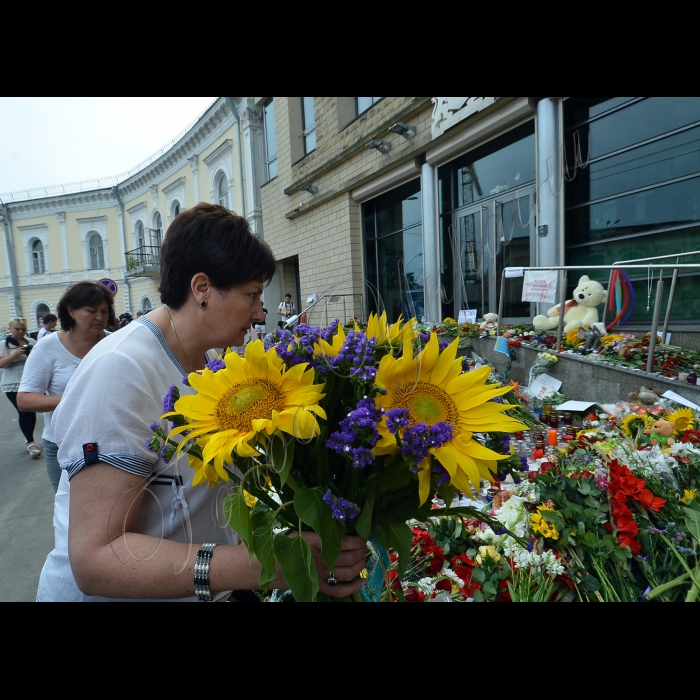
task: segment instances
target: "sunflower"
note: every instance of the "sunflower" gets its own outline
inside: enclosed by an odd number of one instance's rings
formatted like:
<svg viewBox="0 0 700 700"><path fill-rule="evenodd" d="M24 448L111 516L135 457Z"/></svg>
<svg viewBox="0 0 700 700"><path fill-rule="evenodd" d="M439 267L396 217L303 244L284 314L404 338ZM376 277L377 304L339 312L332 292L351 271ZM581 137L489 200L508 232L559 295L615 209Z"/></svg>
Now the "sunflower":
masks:
<svg viewBox="0 0 700 700"><path fill-rule="evenodd" d="M378 386L386 389L387 393L376 397L376 406L386 412L399 407L409 410L410 427L419 422L430 426L442 422L451 424L454 438L429 451L449 474L452 482L461 492L472 493L471 483L478 485L481 478L491 479L497 460L507 459L508 455L501 455L485 447L472 437L474 432L513 432L529 428L513 418L501 414L511 406L490 401L512 390L511 386L502 387L484 384L491 372L488 367L462 374L462 359L455 357L459 339L455 339L441 354L437 336L431 333L431 338L422 351L414 359L412 342L403 342L403 356L397 359L388 354L381 360L375 381ZM395 436L390 433L384 417L378 426L380 436L372 452L378 455L394 454L398 451ZM430 467L422 462L419 474L419 493L421 505L430 495Z"/></svg>
<svg viewBox="0 0 700 700"><path fill-rule="evenodd" d="M241 457L259 456L255 441L278 430L302 439L310 439L320 433L317 417L326 418L325 412L317 403L324 397L322 384L314 384L314 371L307 371L308 364L303 363L286 370L283 360L277 356L274 347L266 352L261 340L247 344L244 358L231 351L224 358L226 367L214 372L206 368L201 374L194 372L189 375L189 382L198 394L182 396L175 404L174 411L162 417L180 414L188 421L187 425L174 428L168 437L187 431L187 440L194 439L202 446L204 467L197 475L198 483L206 479L212 484L212 472L207 468L212 459L216 474L226 481L228 477L223 465L235 451Z"/></svg>
<svg viewBox="0 0 700 700"><path fill-rule="evenodd" d="M583 345L585 341L579 338L579 329L577 328L570 331L566 334L565 341L568 345L577 346Z"/></svg>
<svg viewBox="0 0 700 700"><path fill-rule="evenodd" d="M341 324L338 324L336 334L333 336L331 344L322 338L318 338L318 342L314 342L314 354L319 355L324 355L330 357L336 357L340 352L346 340L345 332Z"/></svg>
<svg viewBox="0 0 700 700"><path fill-rule="evenodd" d="M688 429L693 429L695 422L695 415L692 409L688 408L679 408L669 414L666 420L667 420L675 425L674 432L677 434Z"/></svg>
<svg viewBox="0 0 700 700"><path fill-rule="evenodd" d="M620 423L620 429L627 435L634 438L640 431L651 427L655 421L653 417L645 414L632 413L624 417Z"/></svg>
<svg viewBox="0 0 700 700"><path fill-rule="evenodd" d="M391 325L388 325L385 311L379 318L376 313L371 313L369 317L367 327L364 332L367 338L375 337L378 345L384 342L393 343L413 338L413 329L416 319L412 318L402 326L402 316L400 316L397 322ZM359 327L355 321L355 330L360 331Z"/></svg>

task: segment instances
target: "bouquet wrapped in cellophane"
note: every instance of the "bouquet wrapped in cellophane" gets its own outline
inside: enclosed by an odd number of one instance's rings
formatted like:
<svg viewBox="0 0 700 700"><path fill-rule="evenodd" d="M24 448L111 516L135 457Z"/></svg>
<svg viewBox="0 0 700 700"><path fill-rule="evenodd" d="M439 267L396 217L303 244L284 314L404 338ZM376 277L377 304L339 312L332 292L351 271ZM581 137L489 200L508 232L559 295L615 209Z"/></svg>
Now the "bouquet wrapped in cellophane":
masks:
<svg viewBox="0 0 700 700"><path fill-rule="evenodd" d="M181 396L174 386L164 402L165 416L175 425L168 435L156 425L151 443L168 458L186 450L190 466L196 470L194 484L231 480L233 486L223 505L228 522L263 566L259 587L265 590L274 577L276 558L296 600L317 600L318 580L308 544L298 532L312 530L320 536L322 558L332 571L344 534L357 534L399 554L399 575L408 562L413 537L406 520L424 521L431 513L432 496L437 492L449 507L456 489L470 496L483 479L492 479L499 461L508 458L485 447L475 434L524 430L526 426L506 413L514 407L494 400L512 388L488 383L489 367L466 372L462 359L456 356L458 340L440 344L436 334L416 334L413 321L388 325L384 316L371 315L366 331L344 329L337 320L326 329L301 324L293 332L276 330L271 346L259 341L248 343L244 356L230 351L187 379L197 394ZM469 507L442 512L469 512Z"/></svg>

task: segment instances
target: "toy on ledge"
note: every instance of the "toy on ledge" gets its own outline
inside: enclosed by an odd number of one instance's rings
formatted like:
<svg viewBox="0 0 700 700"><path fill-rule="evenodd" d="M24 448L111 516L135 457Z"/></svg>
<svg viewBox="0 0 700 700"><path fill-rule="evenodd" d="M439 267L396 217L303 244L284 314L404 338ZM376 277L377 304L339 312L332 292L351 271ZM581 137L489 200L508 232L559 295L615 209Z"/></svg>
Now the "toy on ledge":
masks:
<svg viewBox="0 0 700 700"><path fill-rule="evenodd" d="M565 302L563 333L585 326L591 326L599 321L597 306L605 302L607 298L607 293L599 282L590 279L585 275L580 278L578 286L574 290L572 299ZM541 315L534 316L533 325L536 330L543 331L557 329L559 324L560 303L548 310L547 316Z"/></svg>
<svg viewBox="0 0 700 700"><path fill-rule="evenodd" d="M478 329L482 332L482 335L494 335L497 330L499 317L497 313L486 313L483 318L483 320Z"/></svg>
<svg viewBox="0 0 700 700"><path fill-rule="evenodd" d="M652 445L660 445L670 447L675 443L675 439L673 437L675 427L674 423L666 420L660 419L649 428L645 430L645 434L650 435L650 441Z"/></svg>

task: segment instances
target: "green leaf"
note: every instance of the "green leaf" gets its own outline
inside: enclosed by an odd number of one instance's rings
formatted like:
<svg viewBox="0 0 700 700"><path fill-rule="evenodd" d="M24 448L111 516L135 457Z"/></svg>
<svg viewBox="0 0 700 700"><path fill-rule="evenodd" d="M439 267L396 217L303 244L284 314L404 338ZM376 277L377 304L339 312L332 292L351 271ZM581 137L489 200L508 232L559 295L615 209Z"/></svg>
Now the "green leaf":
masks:
<svg viewBox="0 0 700 700"><path fill-rule="evenodd" d="M324 491L320 486L315 488L299 488L294 495L294 505L298 517L318 534L321 542L321 550L322 558L332 572L335 567L335 562L341 550L341 541L345 531L345 526L338 520L332 517L331 507L323 501Z"/></svg>
<svg viewBox="0 0 700 700"><path fill-rule="evenodd" d="M381 519L377 518L375 524L373 535L376 539L386 550L393 549L396 551L399 557L398 566L398 571L399 579L403 577L407 568L409 561L413 535L410 528L405 522L401 523L389 523Z"/></svg>
<svg viewBox="0 0 700 700"><path fill-rule="evenodd" d="M318 575L313 560L310 546L300 534L293 538L288 537L282 534L275 537L273 543L274 554L279 563L286 582L290 587L296 601L301 602L313 602L318 591Z"/></svg>
<svg viewBox="0 0 700 700"><path fill-rule="evenodd" d="M599 504L598 500L592 496L588 496L584 501L585 504L594 509L598 508Z"/></svg>
<svg viewBox="0 0 700 700"><path fill-rule="evenodd" d="M486 579L486 575L484 571L480 568L477 567L473 569L472 577L479 585L483 585Z"/></svg>
<svg viewBox="0 0 700 700"><path fill-rule="evenodd" d="M484 583L482 587L482 590L485 596L494 597L497 595L497 589L493 582L489 580Z"/></svg>
<svg viewBox="0 0 700 700"><path fill-rule="evenodd" d="M268 444L269 458L271 462L270 467L279 475L280 481L280 489L284 486L289 475L293 460L296 441L292 439L287 440L286 436L282 433L275 433L270 438Z"/></svg>
<svg viewBox="0 0 700 700"><path fill-rule="evenodd" d="M455 487L453 486L451 482L447 481L438 488L438 493L448 508L451 504L453 499L456 491Z"/></svg>
<svg viewBox="0 0 700 700"><path fill-rule="evenodd" d="M591 575L586 575L578 584L587 591L592 593L596 591L600 590L600 583L597 578Z"/></svg>
<svg viewBox="0 0 700 700"><path fill-rule="evenodd" d="M686 526L688 531L693 537L698 546L700 544L700 512L694 509L688 508L684 508L682 509Z"/></svg>
<svg viewBox="0 0 700 700"><path fill-rule="evenodd" d="M274 519L272 513L259 511L252 514L251 521L253 532L254 551L263 568L260 575L260 587L265 590L269 582L273 580L276 574L276 562L273 547L273 531Z"/></svg>
<svg viewBox="0 0 700 700"><path fill-rule="evenodd" d="M485 599L483 594L480 589L476 589L473 594L473 602L485 602Z"/></svg>
<svg viewBox="0 0 700 700"><path fill-rule="evenodd" d="M223 512L228 524L243 540L247 547L251 556L253 552L253 533L250 518L249 510L245 502L243 490L240 486L231 487L231 495L225 498L223 502Z"/></svg>
<svg viewBox="0 0 700 700"><path fill-rule="evenodd" d="M370 536L372 525L372 518L375 496L375 492L371 491L367 497L364 506L355 526L356 533L364 538L362 539L368 540Z"/></svg>

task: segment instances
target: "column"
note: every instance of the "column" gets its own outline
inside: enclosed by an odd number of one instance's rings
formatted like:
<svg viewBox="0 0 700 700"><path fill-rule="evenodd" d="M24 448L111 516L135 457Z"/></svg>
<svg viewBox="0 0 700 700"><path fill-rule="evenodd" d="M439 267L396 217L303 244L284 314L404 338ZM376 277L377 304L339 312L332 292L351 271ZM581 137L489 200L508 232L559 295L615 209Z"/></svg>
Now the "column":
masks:
<svg viewBox="0 0 700 700"><path fill-rule="evenodd" d="M440 261L438 231L438 218L436 190L437 186L435 166L425 162L421 168L422 231L423 235L424 294L424 311L426 322L432 324L440 322L442 316L440 286Z"/></svg>
<svg viewBox="0 0 700 700"><path fill-rule="evenodd" d="M240 127L242 131L245 166L245 175L246 218L253 232L258 235L262 235L262 210L260 189L263 183L264 150L262 124L263 120L261 107L246 106L239 110L240 120Z"/></svg>
<svg viewBox="0 0 700 700"><path fill-rule="evenodd" d="M555 266L563 264L563 233L560 224L563 207L563 179L561 173L561 147L562 141L559 126L560 98L542 98L537 105L537 236L538 245L537 262L538 266Z"/></svg>
<svg viewBox="0 0 700 700"><path fill-rule="evenodd" d="M200 201L199 187L198 176L198 157L195 153L191 158L188 159L193 175L194 199L192 206L197 205Z"/></svg>
<svg viewBox="0 0 700 700"><path fill-rule="evenodd" d="M62 251L64 281L70 281L70 269L68 251L67 238L65 220L65 212L59 212L56 214L60 228L60 235Z"/></svg>

